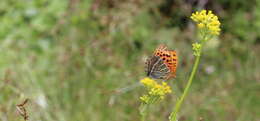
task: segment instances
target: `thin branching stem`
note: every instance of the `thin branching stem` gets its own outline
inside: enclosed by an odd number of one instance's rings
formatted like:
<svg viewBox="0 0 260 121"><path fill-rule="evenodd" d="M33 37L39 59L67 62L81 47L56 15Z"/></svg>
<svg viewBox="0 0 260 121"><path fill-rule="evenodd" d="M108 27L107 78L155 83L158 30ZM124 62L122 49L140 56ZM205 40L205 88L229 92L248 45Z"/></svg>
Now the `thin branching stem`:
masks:
<svg viewBox="0 0 260 121"><path fill-rule="evenodd" d="M177 121L177 114L182 104L184 99L188 92L191 85L196 72L199 64L200 58L200 56L196 56L195 64L194 65L190 76L187 84L183 93L181 97L177 102L172 113L171 112L170 118L169 116L170 121Z"/></svg>

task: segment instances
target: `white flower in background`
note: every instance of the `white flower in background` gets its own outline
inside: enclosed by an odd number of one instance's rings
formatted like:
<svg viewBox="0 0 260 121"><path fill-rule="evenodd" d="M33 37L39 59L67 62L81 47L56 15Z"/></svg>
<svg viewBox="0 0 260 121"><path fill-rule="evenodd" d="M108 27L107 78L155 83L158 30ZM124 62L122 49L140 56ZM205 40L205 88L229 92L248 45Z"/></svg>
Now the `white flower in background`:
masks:
<svg viewBox="0 0 260 121"><path fill-rule="evenodd" d="M47 102L46 98L44 94L39 94L37 98L36 97L36 102L39 106L43 108L47 108L48 105Z"/></svg>
<svg viewBox="0 0 260 121"><path fill-rule="evenodd" d="M211 74L211 73L215 72L215 67L212 65L210 65L206 67L205 70L207 74Z"/></svg>

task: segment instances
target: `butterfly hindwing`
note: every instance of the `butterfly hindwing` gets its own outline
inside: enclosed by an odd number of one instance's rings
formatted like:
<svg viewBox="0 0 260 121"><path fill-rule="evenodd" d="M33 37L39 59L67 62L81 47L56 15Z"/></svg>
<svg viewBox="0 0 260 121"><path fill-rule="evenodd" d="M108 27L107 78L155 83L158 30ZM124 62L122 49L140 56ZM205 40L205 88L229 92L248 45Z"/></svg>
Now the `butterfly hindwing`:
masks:
<svg viewBox="0 0 260 121"><path fill-rule="evenodd" d="M176 51L172 50L167 50L167 47L163 45L160 45L155 51L153 56L148 59L147 58L146 67L147 76L157 79L168 79L174 77L176 77L175 76L177 65L178 60Z"/></svg>
<svg viewBox="0 0 260 121"><path fill-rule="evenodd" d="M146 68L147 72L147 76L152 77L150 78L161 79L166 78L169 73L170 72L167 66L162 59L158 56L154 56L150 57L147 61L147 66Z"/></svg>

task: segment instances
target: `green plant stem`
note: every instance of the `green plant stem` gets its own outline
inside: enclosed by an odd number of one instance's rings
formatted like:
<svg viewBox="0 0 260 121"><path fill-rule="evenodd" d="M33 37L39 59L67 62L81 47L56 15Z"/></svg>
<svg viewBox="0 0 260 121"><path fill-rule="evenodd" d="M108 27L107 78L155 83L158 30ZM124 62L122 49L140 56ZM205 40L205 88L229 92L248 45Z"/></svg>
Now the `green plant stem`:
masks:
<svg viewBox="0 0 260 121"><path fill-rule="evenodd" d="M145 121L145 117L147 116L143 115L142 114L141 121Z"/></svg>
<svg viewBox="0 0 260 121"><path fill-rule="evenodd" d="M184 99L188 92L191 85L196 72L199 64L200 58L200 56L196 56L195 64L194 65L190 76L187 84L183 93L181 97L177 102L175 105L174 109L169 118L170 120L171 121L178 121L176 120L177 118L177 114L182 104ZM200 53L201 55L201 52Z"/></svg>
<svg viewBox="0 0 260 121"><path fill-rule="evenodd" d="M148 104L142 104L140 108L141 120L141 121L145 121L147 113Z"/></svg>

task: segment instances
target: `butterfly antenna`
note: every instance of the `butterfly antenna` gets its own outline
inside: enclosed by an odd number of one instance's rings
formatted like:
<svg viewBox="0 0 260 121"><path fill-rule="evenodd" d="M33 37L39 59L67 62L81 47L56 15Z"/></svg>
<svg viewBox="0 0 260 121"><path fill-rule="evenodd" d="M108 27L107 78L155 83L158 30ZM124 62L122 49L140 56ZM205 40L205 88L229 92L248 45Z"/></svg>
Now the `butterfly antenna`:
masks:
<svg viewBox="0 0 260 121"><path fill-rule="evenodd" d="M136 83L135 83L131 85L124 87L116 89L115 90L115 94L113 94L110 98L108 103L109 105L113 105L115 102L116 97L117 97L123 94L133 90L136 89L136 88L141 86L142 84L138 82Z"/></svg>

